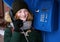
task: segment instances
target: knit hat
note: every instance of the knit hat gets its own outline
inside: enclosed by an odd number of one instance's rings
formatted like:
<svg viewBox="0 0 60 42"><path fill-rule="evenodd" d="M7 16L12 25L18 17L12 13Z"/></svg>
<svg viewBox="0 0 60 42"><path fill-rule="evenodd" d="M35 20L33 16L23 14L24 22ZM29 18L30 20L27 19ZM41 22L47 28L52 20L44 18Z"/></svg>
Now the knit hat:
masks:
<svg viewBox="0 0 60 42"><path fill-rule="evenodd" d="M22 0L15 0L12 5L12 9L14 14L13 14L15 17L16 12L21 9L28 9L29 11L27 4Z"/></svg>

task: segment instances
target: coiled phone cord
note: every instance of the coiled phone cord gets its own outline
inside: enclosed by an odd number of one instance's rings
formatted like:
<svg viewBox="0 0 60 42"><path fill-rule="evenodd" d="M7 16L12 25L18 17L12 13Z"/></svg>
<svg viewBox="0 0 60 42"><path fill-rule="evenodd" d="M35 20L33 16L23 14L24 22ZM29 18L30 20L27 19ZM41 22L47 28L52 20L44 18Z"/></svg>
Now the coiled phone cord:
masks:
<svg viewBox="0 0 60 42"><path fill-rule="evenodd" d="M25 30L22 30L24 35L27 42L29 42L29 41L24 31Z"/></svg>

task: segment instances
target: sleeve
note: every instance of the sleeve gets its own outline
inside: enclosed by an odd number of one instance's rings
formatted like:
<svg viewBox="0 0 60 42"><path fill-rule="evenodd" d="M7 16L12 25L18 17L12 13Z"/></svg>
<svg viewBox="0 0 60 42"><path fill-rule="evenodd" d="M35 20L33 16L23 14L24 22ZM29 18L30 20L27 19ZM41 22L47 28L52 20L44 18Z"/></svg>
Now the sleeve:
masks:
<svg viewBox="0 0 60 42"><path fill-rule="evenodd" d="M21 42L22 38L21 40L21 36L20 32L16 32L14 31L11 38L10 42Z"/></svg>
<svg viewBox="0 0 60 42"><path fill-rule="evenodd" d="M4 34L4 42L10 42L12 35L12 33L11 28L6 28Z"/></svg>

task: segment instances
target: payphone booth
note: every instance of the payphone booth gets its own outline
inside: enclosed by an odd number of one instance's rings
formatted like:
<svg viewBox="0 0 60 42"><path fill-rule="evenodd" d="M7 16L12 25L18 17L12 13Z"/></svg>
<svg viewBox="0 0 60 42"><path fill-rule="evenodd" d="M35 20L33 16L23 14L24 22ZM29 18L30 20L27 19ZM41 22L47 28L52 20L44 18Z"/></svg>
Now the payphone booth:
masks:
<svg viewBox="0 0 60 42"><path fill-rule="evenodd" d="M59 14L60 9L59 11L60 7L59 9L60 5L59 7L57 0L26 0L24 1L28 4L29 8L33 14L34 15L33 26L35 29L42 31L43 41L44 42L60 42L60 35L59 37L60 33L60 26L59 28L60 21L59 23L60 20L59 19L60 15L59 17L60 12ZM10 0L3 0L5 4L6 3L12 10L11 6L14 0L8 1Z"/></svg>

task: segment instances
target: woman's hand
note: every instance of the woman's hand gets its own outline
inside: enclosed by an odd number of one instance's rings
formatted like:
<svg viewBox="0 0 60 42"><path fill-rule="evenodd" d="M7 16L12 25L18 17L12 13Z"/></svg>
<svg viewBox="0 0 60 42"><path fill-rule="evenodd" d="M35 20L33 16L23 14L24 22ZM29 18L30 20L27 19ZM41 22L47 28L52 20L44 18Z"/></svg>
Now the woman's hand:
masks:
<svg viewBox="0 0 60 42"><path fill-rule="evenodd" d="M16 20L13 22L14 26L14 31L20 32L20 29L23 25L23 21L19 19L17 20Z"/></svg>

